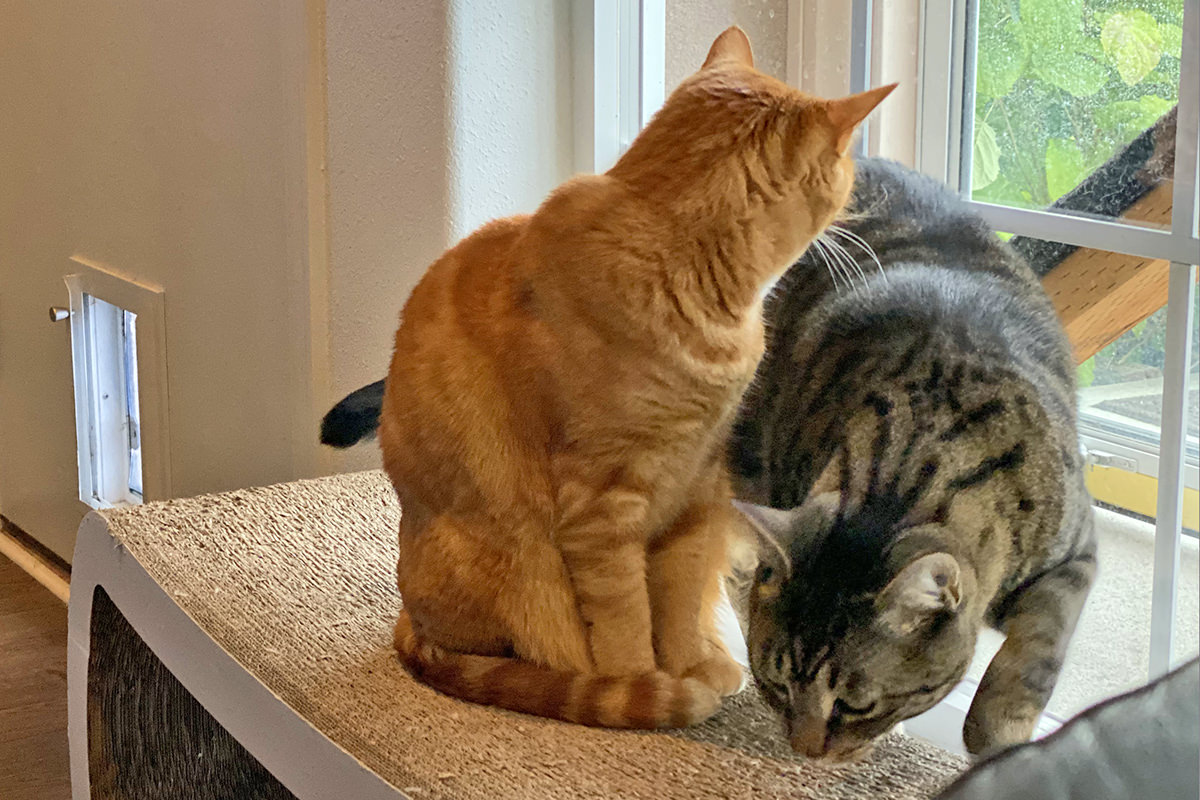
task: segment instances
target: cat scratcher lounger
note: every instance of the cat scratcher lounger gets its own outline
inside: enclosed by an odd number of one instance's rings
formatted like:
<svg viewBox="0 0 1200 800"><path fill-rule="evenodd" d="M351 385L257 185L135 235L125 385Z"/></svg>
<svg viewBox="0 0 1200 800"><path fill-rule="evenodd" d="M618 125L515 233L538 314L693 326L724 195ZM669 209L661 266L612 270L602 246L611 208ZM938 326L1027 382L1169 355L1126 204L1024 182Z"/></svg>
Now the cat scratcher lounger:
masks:
<svg viewBox="0 0 1200 800"><path fill-rule="evenodd" d="M400 602L393 580L399 507L383 474L369 472L90 514L81 526L73 567L69 648L70 742L74 798L149 800L308 798L371 800L378 798L806 798L892 800L929 797L964 768L961 759L902 735L889 736L866 763L830 769L795 758L782 742L776 722L749 692L735 698L710 722L688 731L653 733L591 729L475 706L441 695L409 678L392 651L391 629Z"/></svg>

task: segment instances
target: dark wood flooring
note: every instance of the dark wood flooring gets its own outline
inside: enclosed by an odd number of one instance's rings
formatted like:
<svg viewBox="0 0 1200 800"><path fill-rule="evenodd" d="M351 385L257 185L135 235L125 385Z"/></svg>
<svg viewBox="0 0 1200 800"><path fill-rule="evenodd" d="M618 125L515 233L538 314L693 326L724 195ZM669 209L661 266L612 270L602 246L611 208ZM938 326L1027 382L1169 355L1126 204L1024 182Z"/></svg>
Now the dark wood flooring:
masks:
<svg viewBox="0 0 1200 800"><path fill-rule="evenodd" d="M0 556L0 797L4 800L70 800L70 789L67 732L66 660L67 648L67 608L57 598L4 556Z"/></svg>

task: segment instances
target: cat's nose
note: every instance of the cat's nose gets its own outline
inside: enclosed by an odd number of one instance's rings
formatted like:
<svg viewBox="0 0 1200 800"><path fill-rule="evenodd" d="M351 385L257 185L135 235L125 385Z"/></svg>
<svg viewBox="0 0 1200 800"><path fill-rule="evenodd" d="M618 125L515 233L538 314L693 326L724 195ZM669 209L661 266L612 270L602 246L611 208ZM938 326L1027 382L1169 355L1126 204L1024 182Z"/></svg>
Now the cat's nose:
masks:
<svg viewBox="0 0 1200 800"><path fill-rule="evenodd" d="M827 731L825 720L811 717L800 719L789 719L788 724L788 737L790 745L795 752L803 754L811 758L818 758L824 756L827 748Z"/></svg>

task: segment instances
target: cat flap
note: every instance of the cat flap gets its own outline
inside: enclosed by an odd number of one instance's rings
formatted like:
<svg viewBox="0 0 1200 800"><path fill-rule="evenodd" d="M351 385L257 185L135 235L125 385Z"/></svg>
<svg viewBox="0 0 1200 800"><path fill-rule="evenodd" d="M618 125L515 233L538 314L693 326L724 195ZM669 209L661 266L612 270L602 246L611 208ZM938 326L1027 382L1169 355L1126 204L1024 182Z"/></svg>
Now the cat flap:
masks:
<svg viewBox="0 0 1200 800"><path fill-rule="evenodd" d="M751 45L748 38L741 28L735 25L728 28L718 36L711 47L701 69L706 68L719 61L732 60L746 67L753 67L754 63Z"/></svg>
<svg viewBox="0 0 1200 800"><path fill-rule="evenodd" d="M857 127L882 100L886 98L896 87L897 83L891 84L841 98L825 102L826 111L835 137L835 146L839 155L844 155L848 149L852 137Z"/></svg>
<svg viewBox="0 0 1200 800"><path fill-rule="evenodd" d="M889 630L898 635L907 635L915 630L936 612L957 610L961 600L960 569L957 561L950 553L938 552L922 556L905 566L882 591L876 601L880 622Z"/></svg>

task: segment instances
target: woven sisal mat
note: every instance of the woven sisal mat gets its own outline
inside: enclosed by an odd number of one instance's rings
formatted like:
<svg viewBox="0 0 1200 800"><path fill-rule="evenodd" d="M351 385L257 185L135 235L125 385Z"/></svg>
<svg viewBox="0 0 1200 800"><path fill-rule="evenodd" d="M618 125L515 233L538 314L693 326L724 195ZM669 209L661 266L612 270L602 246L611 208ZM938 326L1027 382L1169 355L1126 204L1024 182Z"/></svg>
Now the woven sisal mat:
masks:
<svg viewBox="0 0 1200 800"><path fill-rule="evenodd" d="M318 729L381 776L415 798L735 798L805 798L895 800L931 797L965 766L960 759L900 734L885 739L865 763L834 768L818 766L793 756L781 739L777 723L750 691L731 699L717 716L702 726L669 734L591 729L480 707L445 697L410 679L390 650L391 626L400 603L394 580L399 507L383 473L368 472L105 512L113 534L196 622L242 665Z"/></svg>

